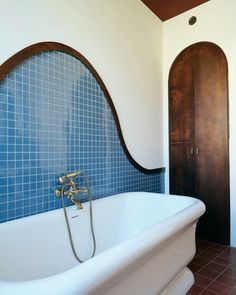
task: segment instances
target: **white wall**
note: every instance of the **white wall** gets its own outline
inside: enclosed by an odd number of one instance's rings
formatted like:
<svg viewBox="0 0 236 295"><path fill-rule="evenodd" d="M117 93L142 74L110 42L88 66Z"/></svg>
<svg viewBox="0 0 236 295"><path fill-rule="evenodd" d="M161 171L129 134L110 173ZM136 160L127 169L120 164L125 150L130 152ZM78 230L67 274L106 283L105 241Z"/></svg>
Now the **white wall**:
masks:
<svg viewBox="0 0 236 295"><path fill-rule="evenodd" d="M139 0L43 0L39 1L33 0L0 0L1 13L0 24L0 38L1 42L0 51L0 65L12 55L25 47L38 42L47 41L57 41L68 45L76 49L86 57L99 73L109 91L118 114L126 144L131 154L138 163L148 169L163 167L163 144L162 89L162 22Z"/></svg>
<svg viewBox="0 0 236 295"><path fill-rule="evenodd" d="M180 51L191 44L200 41L210 41L219 45L224 51L227 57L229 65L229 93L230 115L230 143L231 223L232 245L236 246L236 152L236 89L236 39L234 17L236 6L236 0L212 0L162 24L160 20L139 0L38 0L0 0L1 13L0 24L1 28L0 33L0 65L12 55L25 47L38 42L47 41L55 41L67 44L80 52L88 59L98 72L109 90L118 114L125 140L131 154L138 163L144 167L149 169L166 166L168 170L168 72L171 64ZM162 92L164 84L164 106L165 160L163 163L162 128ZM196 15L198 20L194 26L188 26L188 20L192 15ZM163 80L162 61L164 61L164 78ZM163 29L164 41L162 45L162 28ZM167 174L167 190L168 188L168 172Z"/></svg>
<svg viewBox="0 0 236 295"><path fill-rule="evenodd" d="M212 0L204 4L187 12L165 22L163 27L164 41L163 45L164 61L164 103L165 149L165 164L168 172L168 73L171 65L174 59L183 49L191 44L201 41L210 41L219 45L225 53L228 61L229 71L229 105L230 127L230 180L231 202L231 242L232 246L236 246L236 151L236 66L236 39L235 22L236 0ZM196 25L191 26L188 25L188 19L194 15L198 18ZM168 174L165 182L168 190Z"/></svg>

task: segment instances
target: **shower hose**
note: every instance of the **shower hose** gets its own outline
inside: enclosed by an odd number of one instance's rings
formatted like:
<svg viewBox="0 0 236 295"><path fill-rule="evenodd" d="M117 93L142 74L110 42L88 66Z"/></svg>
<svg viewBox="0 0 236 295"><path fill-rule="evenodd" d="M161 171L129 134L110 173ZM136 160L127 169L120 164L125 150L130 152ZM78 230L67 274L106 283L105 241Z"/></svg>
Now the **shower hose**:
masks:
<svg viewBox="0 0 236 295"><path fill-rule="evenodd" d="M93 250L92 255L87 259L94 257L96 250L96 241L94 231L93 220L92 201L92 196L89 188L88 179L86 175L83 171L80 171L80 173L84 178L86 184L89 201L89 206L90 222L90 226L93 242ZM82 260L76 252L74 245L73 239L71 231L68 217L65 204L64 201L64 189L66 186L67 185L63 185L61 191L61 201L63 209L67 227L70 243L72 251L74 256L78 262L82 263L88 259Z"/></svg>

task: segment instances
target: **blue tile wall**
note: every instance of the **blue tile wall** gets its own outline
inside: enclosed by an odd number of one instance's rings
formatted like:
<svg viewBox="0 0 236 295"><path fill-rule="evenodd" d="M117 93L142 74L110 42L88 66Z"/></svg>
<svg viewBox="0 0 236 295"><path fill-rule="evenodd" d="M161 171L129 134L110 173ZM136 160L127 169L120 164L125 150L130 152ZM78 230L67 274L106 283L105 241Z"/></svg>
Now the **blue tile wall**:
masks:
<svg viewBox="0 0 236 295"><path fill-rule="evenodd" d="M94 198L99 198L122 192L137 191L164 192L164 174L147 175L134 168L125 155L119 140L115 123L110 108L104 95L92 74L79 60L65 53L57 51L51 51L38 54L26 60L9 73L5 80L0 82L0 223L10 220L62 207L60 200L54 196L54 191L58 184L58 177L68 172L79 169L84 170L89 178L91 190ZM81 202L86 200L86 195L80 195ZM68 199L66 205L71 205Z"/></svg>

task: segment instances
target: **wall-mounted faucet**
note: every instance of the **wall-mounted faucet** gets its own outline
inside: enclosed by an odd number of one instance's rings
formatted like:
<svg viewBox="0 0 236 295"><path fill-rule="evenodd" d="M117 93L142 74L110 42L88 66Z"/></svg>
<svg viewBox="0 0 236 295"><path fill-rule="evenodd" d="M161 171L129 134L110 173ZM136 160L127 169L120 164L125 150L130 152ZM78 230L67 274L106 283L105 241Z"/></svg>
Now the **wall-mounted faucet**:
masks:
<svg viewBox="0 0 236 295"><path fill-rule="evenodd" d="M80 193L87 193L89 189L85 188L80 188L76 186L75 180L77 177L81 172L79 169L78 171L72 172L60 177L59 180L61 187L57 188L56 187L55 194L58 197L62 197L66 196L75 204L78 209L82 209L83 208L81 203L75 198L76 195Z"/></svg>

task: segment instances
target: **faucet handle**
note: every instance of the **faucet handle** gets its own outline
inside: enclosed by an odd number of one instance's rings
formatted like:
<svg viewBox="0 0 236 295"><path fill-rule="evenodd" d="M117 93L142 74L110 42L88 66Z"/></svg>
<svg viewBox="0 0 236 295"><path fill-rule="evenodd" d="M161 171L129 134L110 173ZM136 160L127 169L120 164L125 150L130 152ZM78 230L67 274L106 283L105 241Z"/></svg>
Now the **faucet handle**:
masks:
<svg viewBox="0 0 236 295"><path fill-rule="evenodd" d="M61 197L61 192L62 192L61 188L56 188L54 192L55 196L57 197Z"/></svg>

